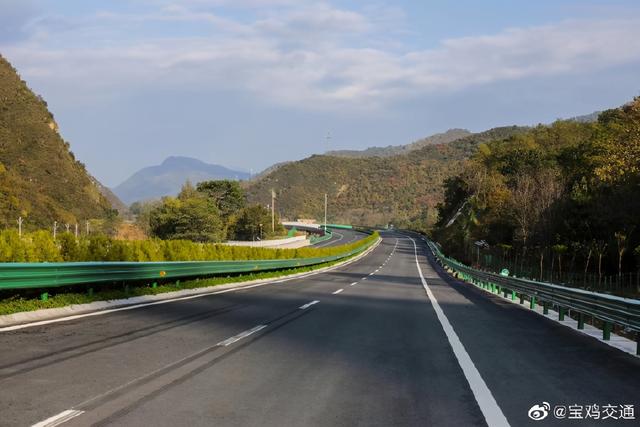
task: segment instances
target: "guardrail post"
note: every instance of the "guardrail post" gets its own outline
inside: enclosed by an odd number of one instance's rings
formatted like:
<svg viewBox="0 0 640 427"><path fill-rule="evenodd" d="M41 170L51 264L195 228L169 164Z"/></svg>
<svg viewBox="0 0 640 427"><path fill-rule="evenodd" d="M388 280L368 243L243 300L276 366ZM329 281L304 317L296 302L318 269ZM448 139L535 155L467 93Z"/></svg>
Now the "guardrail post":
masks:
<svg viewBox="0 0 640 427"><path fill-rule="evenodd" d="M521 293L520 292L519 299L520 304L523 304L524 302L524 295L525 294Z"/></svg>
<svg viewBox="0 0 640 427"><path fill-rule="evenodd" d="M636 355L640 356L640 332L636 332L636 344L637 342L636 351Z"/></svg>
<svg viewBox="0 0 640 427"><path fill-rule="evenodd" d="M511 300L514 301L515 301L516 297L516 293L515 290L512 290L511 293Z"/></svg>
<svg viewBox="0 0 640 427"><path fill-rule="evenodd" d="M45 293L41 293L40 298L41 301L48 301L49 295L47 292L43 292Z"/></svg>
<svg viewBox="0 0 640 427"><path fill-rule="evenodd" d="M531 296L530 299L530 309L535 309L536 307L536 300L535 296Z"/></svg>
<svg viewBox="0 0 640 427"><path fill-rule="evenodd" d="M563 307L559 307L558 310L558 320L563 321L565 316L565 308Z"/></svg>
<svg viewBox="0 0 640 427"><path fill-rule="evenodd" d="M94 293L94 289L91 287L87 289L87 295L90 297L92 297Z"/></svg>
<svg viewBox="0 0 640 427"><path fill-rule="evenodd" d="M508 296L509 290L505 288L503 288L503 294L504 298L508 298Z"/></svg>
<svg viewBox="0 0 640 427"><path fill-rule="evenodd" d="M580 330L584 329L584 314L580 312L579 314L578 312L578 323L577 328Z"/></svg>
<svg viewBox="0 0 640 427"><path fill-rule="evenodd" d="M180 280L177 280L175 285L177 286L175 287L180 287Z"/></svg>
<svg viewBox="0 0 640 427"><path fill-rule="evenodd" d="M610 322L604 322L603 327L603 340L608 341L610 340L612 325Z"/></svg>
<svg viewBox="0 0 640 427"><path fill-rule="evenodd" d="M547 301L543 301L543 314L546 315L548 314L549 310L549 303Z"/></svg>
<svg viewBox="0 0 640 427"><path fill-rule="evenodd" d="M152 284L152 288L155 289L157 288L157 282L153 282Z"/></svg>
<svg viewBox="0 0 640 427"><path fill-rule="evenodd" d="M125 284L124 289L125 294L128 295L130 290L130 288L128 284Z"/></svg>

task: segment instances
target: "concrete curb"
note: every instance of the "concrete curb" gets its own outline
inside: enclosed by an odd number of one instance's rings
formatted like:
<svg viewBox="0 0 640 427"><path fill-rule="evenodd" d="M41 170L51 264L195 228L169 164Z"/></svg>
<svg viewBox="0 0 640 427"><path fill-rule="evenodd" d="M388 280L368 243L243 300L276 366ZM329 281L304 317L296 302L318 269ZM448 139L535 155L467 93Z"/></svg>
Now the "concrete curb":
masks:
<svg viewBox="0 0 640 427"><path fill-rule="evenodd" d="M258 279L249 281L210 286L201 288L183 290L153 295L146 295L124 299L105 301L99 301L83 304L76 304L63 307L38 310L26 312L22 312L0 316L0 331L26 328L30 326L36 326L31 323L55 320L61 321L70 320L75 316L93 313L100 314L105 314L115 309L131 309L148 305L164 303L183 299L200 297L230 291L282 282L305 277L333 270L350 264L366 256L378 246L383 239L379 238L373 245L360 254L341 263L309 272L298 273L266 279Z"/></svg>

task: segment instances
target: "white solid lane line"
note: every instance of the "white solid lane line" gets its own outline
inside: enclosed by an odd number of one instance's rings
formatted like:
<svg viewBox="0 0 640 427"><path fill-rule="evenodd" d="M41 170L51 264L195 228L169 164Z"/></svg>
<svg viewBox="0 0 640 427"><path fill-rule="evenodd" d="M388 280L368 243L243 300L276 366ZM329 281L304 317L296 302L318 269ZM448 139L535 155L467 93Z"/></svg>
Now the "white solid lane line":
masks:
<svg viewBox="0 0 640 427"><path fill-rule="evenodd" d="M57 426L78 416L85 412L83 411L70 409L62 412L47 419L43 421L36 423L31 427L52 427Z"/></svg>
<svg viewBox="0 0 640 427"><path fill-rule="evenodd" d="M301 309L303 310L308 308L320 302L319 300L315 300L311 302L310 302L299 307L299 309Z"/></svg>
<svg viewBox="0 0 640 427"><path fill-rule="evenodd" d="M354 282L349 285L352 286L353 286L357 284L359 282Z"/></svg>
<svg viewBox="0 0 640 427"><path fill-rule="evenodd" d="M334 290L333 294L338 294L342 292L343 292L344 289L339 289L335 291Z"/></svg>
<svg viewBox="0 0 640 427"><path fill-rule="evenodd" d="M424 288L452 349L465 376L488 425L494 427L506 427L510 426L500 407L483 379L439 304L428 285L425 279L419 262L416 243L414 239L409 237L414 246L415 261L420 278Z"/></svg>
<svg viewBox="0 0 640 427"><path fill-rule="evenodd" d="M263 324L255 327L251 329L241 332L241 333L227 339L218 343L217 346L227 346L234 343L255 333L267 327L268 326Z"/></svg>

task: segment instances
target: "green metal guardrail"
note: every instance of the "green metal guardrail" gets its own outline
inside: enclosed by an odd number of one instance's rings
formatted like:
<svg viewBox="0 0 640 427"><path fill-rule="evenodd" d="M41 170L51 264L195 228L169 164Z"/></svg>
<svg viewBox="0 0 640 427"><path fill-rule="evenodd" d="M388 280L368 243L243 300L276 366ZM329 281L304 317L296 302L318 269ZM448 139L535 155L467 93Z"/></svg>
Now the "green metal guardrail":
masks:
<svg viewBox="0 0 640 427"><path fill-rule="evenodd" d="M332 235L332 233L329 229L325 229L327 230L324 230L324 234L322 236L318 236L314 234L310 236L310 244L313 245L331 239Z"/></svg>
<svg viewBox="0 0 640 427"><path fill-rule="evenodd" d="M353 226L349 225L339 224L326 224L327 229L328 228L341 229L353 229ZM320 227L322 228L325 226L323 225Z"/></svg>
<svg viewBox="0 0 640 427"><path fill-rule="evenodd" d="M518 298L522 304L525 297L529 300L530 308L535 308L537 304L542 304L544 314L548 314L549 306L555 306L558 310L559 320L563 320L569 309L577 313L578 329L584 329L585 314L603 322L603 340L609 340L613 324L618 325L636 333L636 339L638 343L637 352L640 356L640 300L625 298L552 284L487 272L474 269L451 258L445 256L434 242L425 239L435 257L441 265L460 278L475 285L514 300Z"/></svg>
<svg viewBox="0 0 640 427"><path fill-rule="evenodd" d="M338 260L360 253L372 245L376 240L370 240L351 250L337 255L309 258L262 260L224 261L151 262L77 262L55 263L0 263L0 290L47 288L84 284L92 284L167 279L174 279L232 273L244 273L310 266Z"/></svg>

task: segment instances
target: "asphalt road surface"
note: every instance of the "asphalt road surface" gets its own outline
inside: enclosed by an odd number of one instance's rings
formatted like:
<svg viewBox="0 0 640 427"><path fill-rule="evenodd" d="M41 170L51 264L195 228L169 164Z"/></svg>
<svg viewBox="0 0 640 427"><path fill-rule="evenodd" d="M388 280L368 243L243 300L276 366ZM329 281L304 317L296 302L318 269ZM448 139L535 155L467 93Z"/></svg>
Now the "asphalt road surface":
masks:
<svg viewBox="0 0 640 427"><path fill-rule="evenodd" d="M533 404L599 406L633 404L640 411L640 360L559 325L521 307L458 282L442 280L427 258L425 244L391 231L367 257L332 271L274 284L0 333L0 424L12 426L62 422L64 426L84 425L152 426L341 426L608 425L637 425L637 421L585 420L556 420L551 414L542 421L531 421L527 414Z"/></svg>
<svg viewBox="0 0 640 427"><path fill-rule="evenodd" d="M316 247L328 247L335 246L352 243L358 240L365 238L367 234L354 230L348 229L331 229L332 235L331 239L319 243L313 246Z"/></svg>

